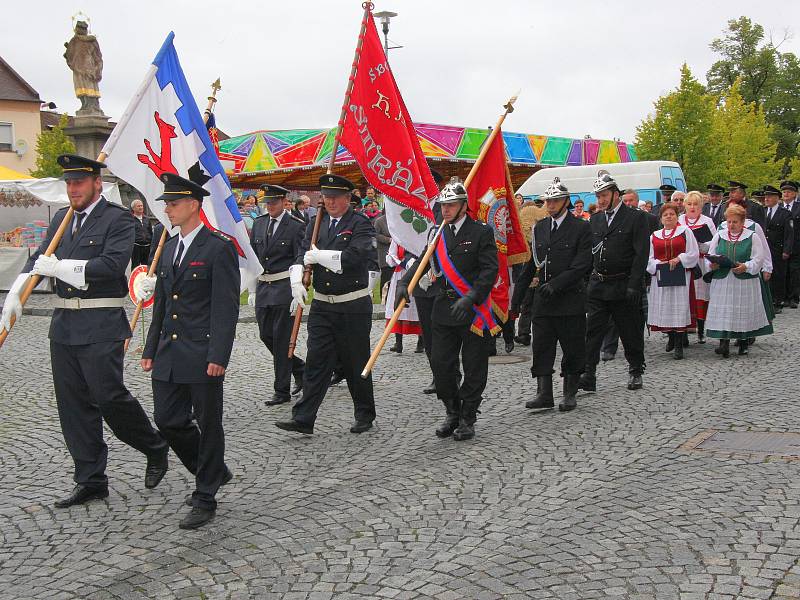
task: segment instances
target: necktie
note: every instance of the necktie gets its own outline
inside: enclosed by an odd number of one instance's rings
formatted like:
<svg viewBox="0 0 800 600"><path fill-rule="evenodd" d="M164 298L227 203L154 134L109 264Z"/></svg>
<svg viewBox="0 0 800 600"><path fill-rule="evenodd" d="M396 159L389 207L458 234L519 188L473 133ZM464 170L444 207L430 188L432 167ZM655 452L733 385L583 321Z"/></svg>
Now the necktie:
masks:
<svg viewBox="0 0 800 600"><path fill-rule="evenodd" d="M73 230L73 236L77 235L81 227L83 220L86 215L82 212L76 212L75 215L75 222Z"/></svg>
<svg viewBox="0 0 800 600"><path fill-rule="evenodd" d="M334 235L335 230L337 226L338 220L339 219L331 219L329 226L328 234L328 238L331 239Z"/></svg>
<svg viewBox="0 0 800 600"><path fill-rule="evenodd" d="M557 231L558 227L558 223L555 221L553 221L552 233L554 233Z"/></svg>
<svg viewBox="0 0 800 600"><path fill-rule="evenodd" d="M272 237L276 223L276 219L272 218L271 217L267 233L267 235L268 241Z"/></svg>
<svg viewBox="0 0 800 600"><path fill-rule="evenodd" d="M610 225L612 219L615 213L607 211L606 213L607 219L607 224Z"/></svg>
<svg viewBox="0 0 800 600"><path fill-rule="evenodd" d="M450 225L451 231L451 232L454 238L456 235L456 226L453 224Z"/></svg>
<svg viewBox="0 0 800 600"><path fill-rule="evenodd" d="M184 246L183 241L179 241L178 247L174 263L173 264L173 271L177 270L180 264L181 260L184 250Z"/></svg>

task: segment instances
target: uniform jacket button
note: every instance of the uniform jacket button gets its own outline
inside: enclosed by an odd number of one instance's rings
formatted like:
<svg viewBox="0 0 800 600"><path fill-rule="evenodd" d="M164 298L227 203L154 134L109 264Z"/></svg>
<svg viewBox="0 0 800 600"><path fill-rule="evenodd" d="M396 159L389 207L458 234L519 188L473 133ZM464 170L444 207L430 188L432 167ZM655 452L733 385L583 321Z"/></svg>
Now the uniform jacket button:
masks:
<svg viewBox="0 0 800 600"><path fill-rule="evenodd" d="M176 294L172 296L173 301L174 300L177 300L178 299L178 295Z"/></svg>
<svg viewBox="0 0 800 600"><path fill-rule="evenodd" d="M173 340L177 340L178 338L177 334L172 334L171 339Z"/></svg>
<svg viewBox="0 0 800 600"><path fill-rule="evenodd" d="M70 287L68 287L67 290L68 292L72 292L74 290Z"/></svg>
<svg viewBox="0 0 800 600"><path fill-rule="evenodd" d="M177 314L173 314L172 317L173 320L175 320L179 317L178 316Z"/></svg>

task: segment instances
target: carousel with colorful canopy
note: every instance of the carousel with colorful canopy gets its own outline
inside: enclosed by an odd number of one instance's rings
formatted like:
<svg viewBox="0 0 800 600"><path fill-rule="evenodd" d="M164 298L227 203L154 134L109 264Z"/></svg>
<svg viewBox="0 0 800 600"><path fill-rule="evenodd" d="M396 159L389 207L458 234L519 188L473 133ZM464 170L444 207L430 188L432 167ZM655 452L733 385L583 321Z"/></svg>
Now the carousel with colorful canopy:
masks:
<svg viewBox="0 0 800 600"><path fill-rule="evenodd" d="M336 135L336 128L323 129L263 130L219 141L219 154L233 186L252 189L266 183L282 185L291 189L315 189L319 177L326 170ZM517 187L538 169L551 166L573 166L637 161L634 146L620 141L585 138L579 139L503 131L503 135L512 180ZM486 129L419 123L414 124L423 151L431 166L447 177L456 175L464 179L490 132ZM361 186L367 185L358 166L345 148L339 145L336 161L336 171Z"/></svg>

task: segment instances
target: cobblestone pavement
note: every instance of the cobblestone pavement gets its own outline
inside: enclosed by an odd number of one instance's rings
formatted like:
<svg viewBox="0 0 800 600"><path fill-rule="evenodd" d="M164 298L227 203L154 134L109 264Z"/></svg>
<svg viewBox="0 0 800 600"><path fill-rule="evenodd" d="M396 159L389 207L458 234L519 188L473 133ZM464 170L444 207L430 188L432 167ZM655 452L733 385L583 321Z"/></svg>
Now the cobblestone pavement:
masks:
<svg viewBox="0 0 800 600"><path fill-rule="evenodd" d="M253 323L241 323L226 389L227 460L235 472L234 480L220 492L216 521L201 530L186 533L176 527L192 484L174 455L169 473L155 491L143 488L144 457L109 436L110 498L65 510L54 510L53 501L72 488L70 461L60 434L49 367L46 317L24 316L0 352L0 598L398 598L478 599L505 598L757 599L800 597L800 462L754 455L692 452L679 447L706 429L799 431L796 339L800 338L800 311L787 310L776 319L776 334L758 342L748 357L719 358L711 345L692 345L681 363L664 354L661 336L648 338L645 390L629 393L622 358L600 366L598 394L580 394L577 412L533 414L522 406L533 392L527 363L493 365L475 441L459 443L432 435L443 413L437 401L419 392L431 378L422 355L414 354L411 339L401 356L384 352L376 371L377 428L361 436L348 433L353 409L344 384L331 389L311 438L278 431L272 422L289 414L289 407L265 408L272 370ZM152 414L150 383L130 355L126 373L128 386ZM513 354L529 358L529 348L519 348Z"/></svg>

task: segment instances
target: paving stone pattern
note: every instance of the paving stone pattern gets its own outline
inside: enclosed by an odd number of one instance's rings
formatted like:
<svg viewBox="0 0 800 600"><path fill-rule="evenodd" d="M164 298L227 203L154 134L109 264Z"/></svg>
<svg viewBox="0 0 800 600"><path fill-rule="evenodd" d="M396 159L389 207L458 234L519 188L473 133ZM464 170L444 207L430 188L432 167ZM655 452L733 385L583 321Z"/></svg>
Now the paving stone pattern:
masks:
<svg viewBox="0 0 800 600"><path fill-rule="evenodd" d="M25 315L0 352L0 598L274 598L320 600L330 598L442 599L549 598L582 600L595 598L666 599L800 598L800 463L761 456L686 451L679 446L705 430L800 431L796 342L800 336L800 311L786 310L776 321L777 333L753 347L749 356L723 359L713 354L713 344L692 345L681 363L664 353L661 335L646 340L647 364L644 391L627 392L624 359L600 365L597 394L580 393L577 412L533 414L522 406L533 394L528 362L492 366L475 441L459 443L432 435L443 413L438 401L419 392L431 379L423 355L414 354L411 338L401 356L384 352L376 368L377 428L361 436L348 433L353 410L345 384L331 389L323 405L314 436L302 437L275 429L272 422L289 414L288 405L267 409L262 402L270 394L271 366L253 323L241 323L225 390L226 457L236 476L220 493L216 521L201 530L186 533L177 527L192 482L173 454L168 475L154 491L143 488L144 457L108 435L110 497L81 506L57 511L52 503L72 488L71 467L57 420L48 353L48 317ZM133 353L127 360L126 381L152 415L151 388ZM372 338L378 339L380 322L374 323Z"/></svg>

